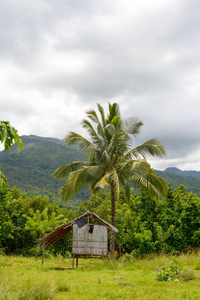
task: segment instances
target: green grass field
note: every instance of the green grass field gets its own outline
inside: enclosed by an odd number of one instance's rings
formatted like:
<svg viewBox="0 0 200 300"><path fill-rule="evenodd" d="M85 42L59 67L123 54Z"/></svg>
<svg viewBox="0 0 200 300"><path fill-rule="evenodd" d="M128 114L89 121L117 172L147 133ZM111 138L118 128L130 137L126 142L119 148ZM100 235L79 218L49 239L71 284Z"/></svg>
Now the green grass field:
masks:
<svg viewBox="0 0 200 300"><path fill-rule="evenodd" d="M43 267L40 259L11 256L0 256L0 300L22 300L73 299L88 299L141 299L143 300L168 299L172 300L185 299L189 300L200 299L200 252L199 254L183 255L176 258L177 262L181 269L188 268L194 271L195 275L195 279L188 281L176 280L172 282L162 281L157 280L158 271L154 270L164 265L168 265L172 257L168 256L156 256L148 259L124 261L114 260L116 261L96 259L79 259L79 269L71 269L72 264L71 259L65 259L51 258L45 259Z"/></svg>

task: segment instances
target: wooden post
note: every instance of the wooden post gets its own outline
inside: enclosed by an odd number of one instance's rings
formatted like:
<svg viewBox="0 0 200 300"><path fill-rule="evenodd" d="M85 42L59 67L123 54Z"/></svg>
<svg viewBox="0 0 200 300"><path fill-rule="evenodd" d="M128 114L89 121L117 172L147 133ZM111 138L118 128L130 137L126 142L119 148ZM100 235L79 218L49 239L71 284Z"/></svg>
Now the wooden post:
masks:
<svg viewBox="0 0 200 300"><path fill-rule="evenodd" d="M36 260L38 257L38 250L39 244L37 244L36 251Z"/></svg>
<svg viewBox="0 0 200 300"><path fill-rule="evenodd" d="M45 255L45 243L43 246L43 251L42 264L42 266L44 261Z"/></svg>
<svg viewBox="0 0 200 300"><path fill-rule="evenodd" d="M74 255L72 255L72 267L74 270Z"/></svg>
<svg viewBox="0 0 200 300"><path fill-rule="evenodd" d="M78 256L76 256L76 268L78 268Z"/></svg>

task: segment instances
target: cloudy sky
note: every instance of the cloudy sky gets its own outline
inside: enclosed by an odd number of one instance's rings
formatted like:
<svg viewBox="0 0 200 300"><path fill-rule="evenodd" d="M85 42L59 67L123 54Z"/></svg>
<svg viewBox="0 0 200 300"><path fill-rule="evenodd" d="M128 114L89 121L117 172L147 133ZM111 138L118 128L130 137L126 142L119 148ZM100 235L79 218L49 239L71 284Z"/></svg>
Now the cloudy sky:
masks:
<svg viewBox="0 0 200 300"><path fill-rule="evenodd" d="M34 135L63 139L66 133L72 130L84 134L80 124L87 110L93 108L99 103L106 109L108 102L119 102L122 117L139 116L144 124L139 138L133 142L135 146L153 137L159 138L165 146L168 154L165 159L150 159L153 168L162 170L172 165L183 170L191 169L200 171L200 27L200 0L115 0L111 1L105 0L0 0L0 120L9 120L12 125L17 128L20 135Z"/></svg>

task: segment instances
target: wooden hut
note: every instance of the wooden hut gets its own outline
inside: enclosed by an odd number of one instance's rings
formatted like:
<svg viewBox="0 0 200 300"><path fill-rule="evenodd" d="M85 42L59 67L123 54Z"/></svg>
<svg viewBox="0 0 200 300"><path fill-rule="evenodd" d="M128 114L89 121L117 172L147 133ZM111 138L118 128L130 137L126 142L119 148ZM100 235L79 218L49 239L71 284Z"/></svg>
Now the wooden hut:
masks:
<svg viewBox="0 0 200 300"><path fill-rule="evenodd" d="M45 248L49 246L52 247L64 236L70 231L72 230L72 265L74 268L74 260L76 257L76 267L78 267L78 257L101 256L108 256L108 231L110 230L116 233L120 232L115 227L102 219L96 214L88 211L82 215L75 219L63 225L56 228L45 236L37 240L37 244L43 247L43 257L42 264L44 259L44 254ZM102 224L93 224L92 219L98 220Z"/></svg>

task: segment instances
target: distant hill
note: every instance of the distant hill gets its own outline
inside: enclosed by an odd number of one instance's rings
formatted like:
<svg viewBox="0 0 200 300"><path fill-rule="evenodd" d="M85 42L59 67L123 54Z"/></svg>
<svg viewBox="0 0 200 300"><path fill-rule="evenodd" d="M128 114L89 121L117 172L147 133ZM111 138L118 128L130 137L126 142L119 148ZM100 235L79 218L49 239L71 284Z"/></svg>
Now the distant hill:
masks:
<svg viewBox="0 0 200 300"><path fill-rule="evenodd" d="M5 153L4 151L0 151L0 164L11 188L15 186L24 192L31 196L34 195L41 195L49 198L52 203L54 201L61 206L72 208L77 205L80 201L87 199L90 195L90 192L88 188L84 189L66 204L61 201L58 195L59 188L64 184L65 180L57 180L52 175L55 170L60 166L69 163L73 161L84 160L86 159L85 155L76 147L72 146L68 146L62 141L58 139L41 137L32 135L28 136L22 136L23 144L23 149L20 153L16 145L12 146L10 151Z"/></svg>
<svg viewBox="0 0 200 300"><path fill-rule="evenodd" d="M178 174L182 176L191 176L200 178L200 171L190 171L192 170L187 171L183 171L177 168L173 167L170 167L166 169L165 170L164 172L172 173L174 174Z"/></svg>
<svg viewBox="0 0 200 300"><path fill-rule="evenodd" d="M85 188L81 191L68 202L63 204L58 195L59 188L64 184L65 180L59 181L52 176L53 172L60 166L74 161L85 160L86 158L84 154L76 147L72 146L68 146L62 141L60 139L40 137L32 135L29 136L22 136L23 144L24 142L23 149L20 153L16 145L12 146L8 153L0 152L0 164L11 188L15 186L23 192L26 192L29 196L36 195L41 195L50 199L50 202L55 202L61 206L74 209L77 208L80 201L90 198L90 192L89 188ZM200 196L199 189L200 191L200 172L192 171L182 171L176 168L168 168L164 171L154 171L159 175L164 178L167 182L172 184L172 188L174 189L182 184L187 187L188 191L192 191Z"/></svg>
<svg viewBox="0 0 200 300"><path fill-rule="evenodd" d="M171 168L167 168L165 171L161 171L155 170L156 174L164 178L166 182L171 184L172 188L173 189L174 189L182 184L186 187L188 192L191 192L196 193L200 198L200 172L196 171L183 171L177 168L173 168L175 167Z"/></svg>

